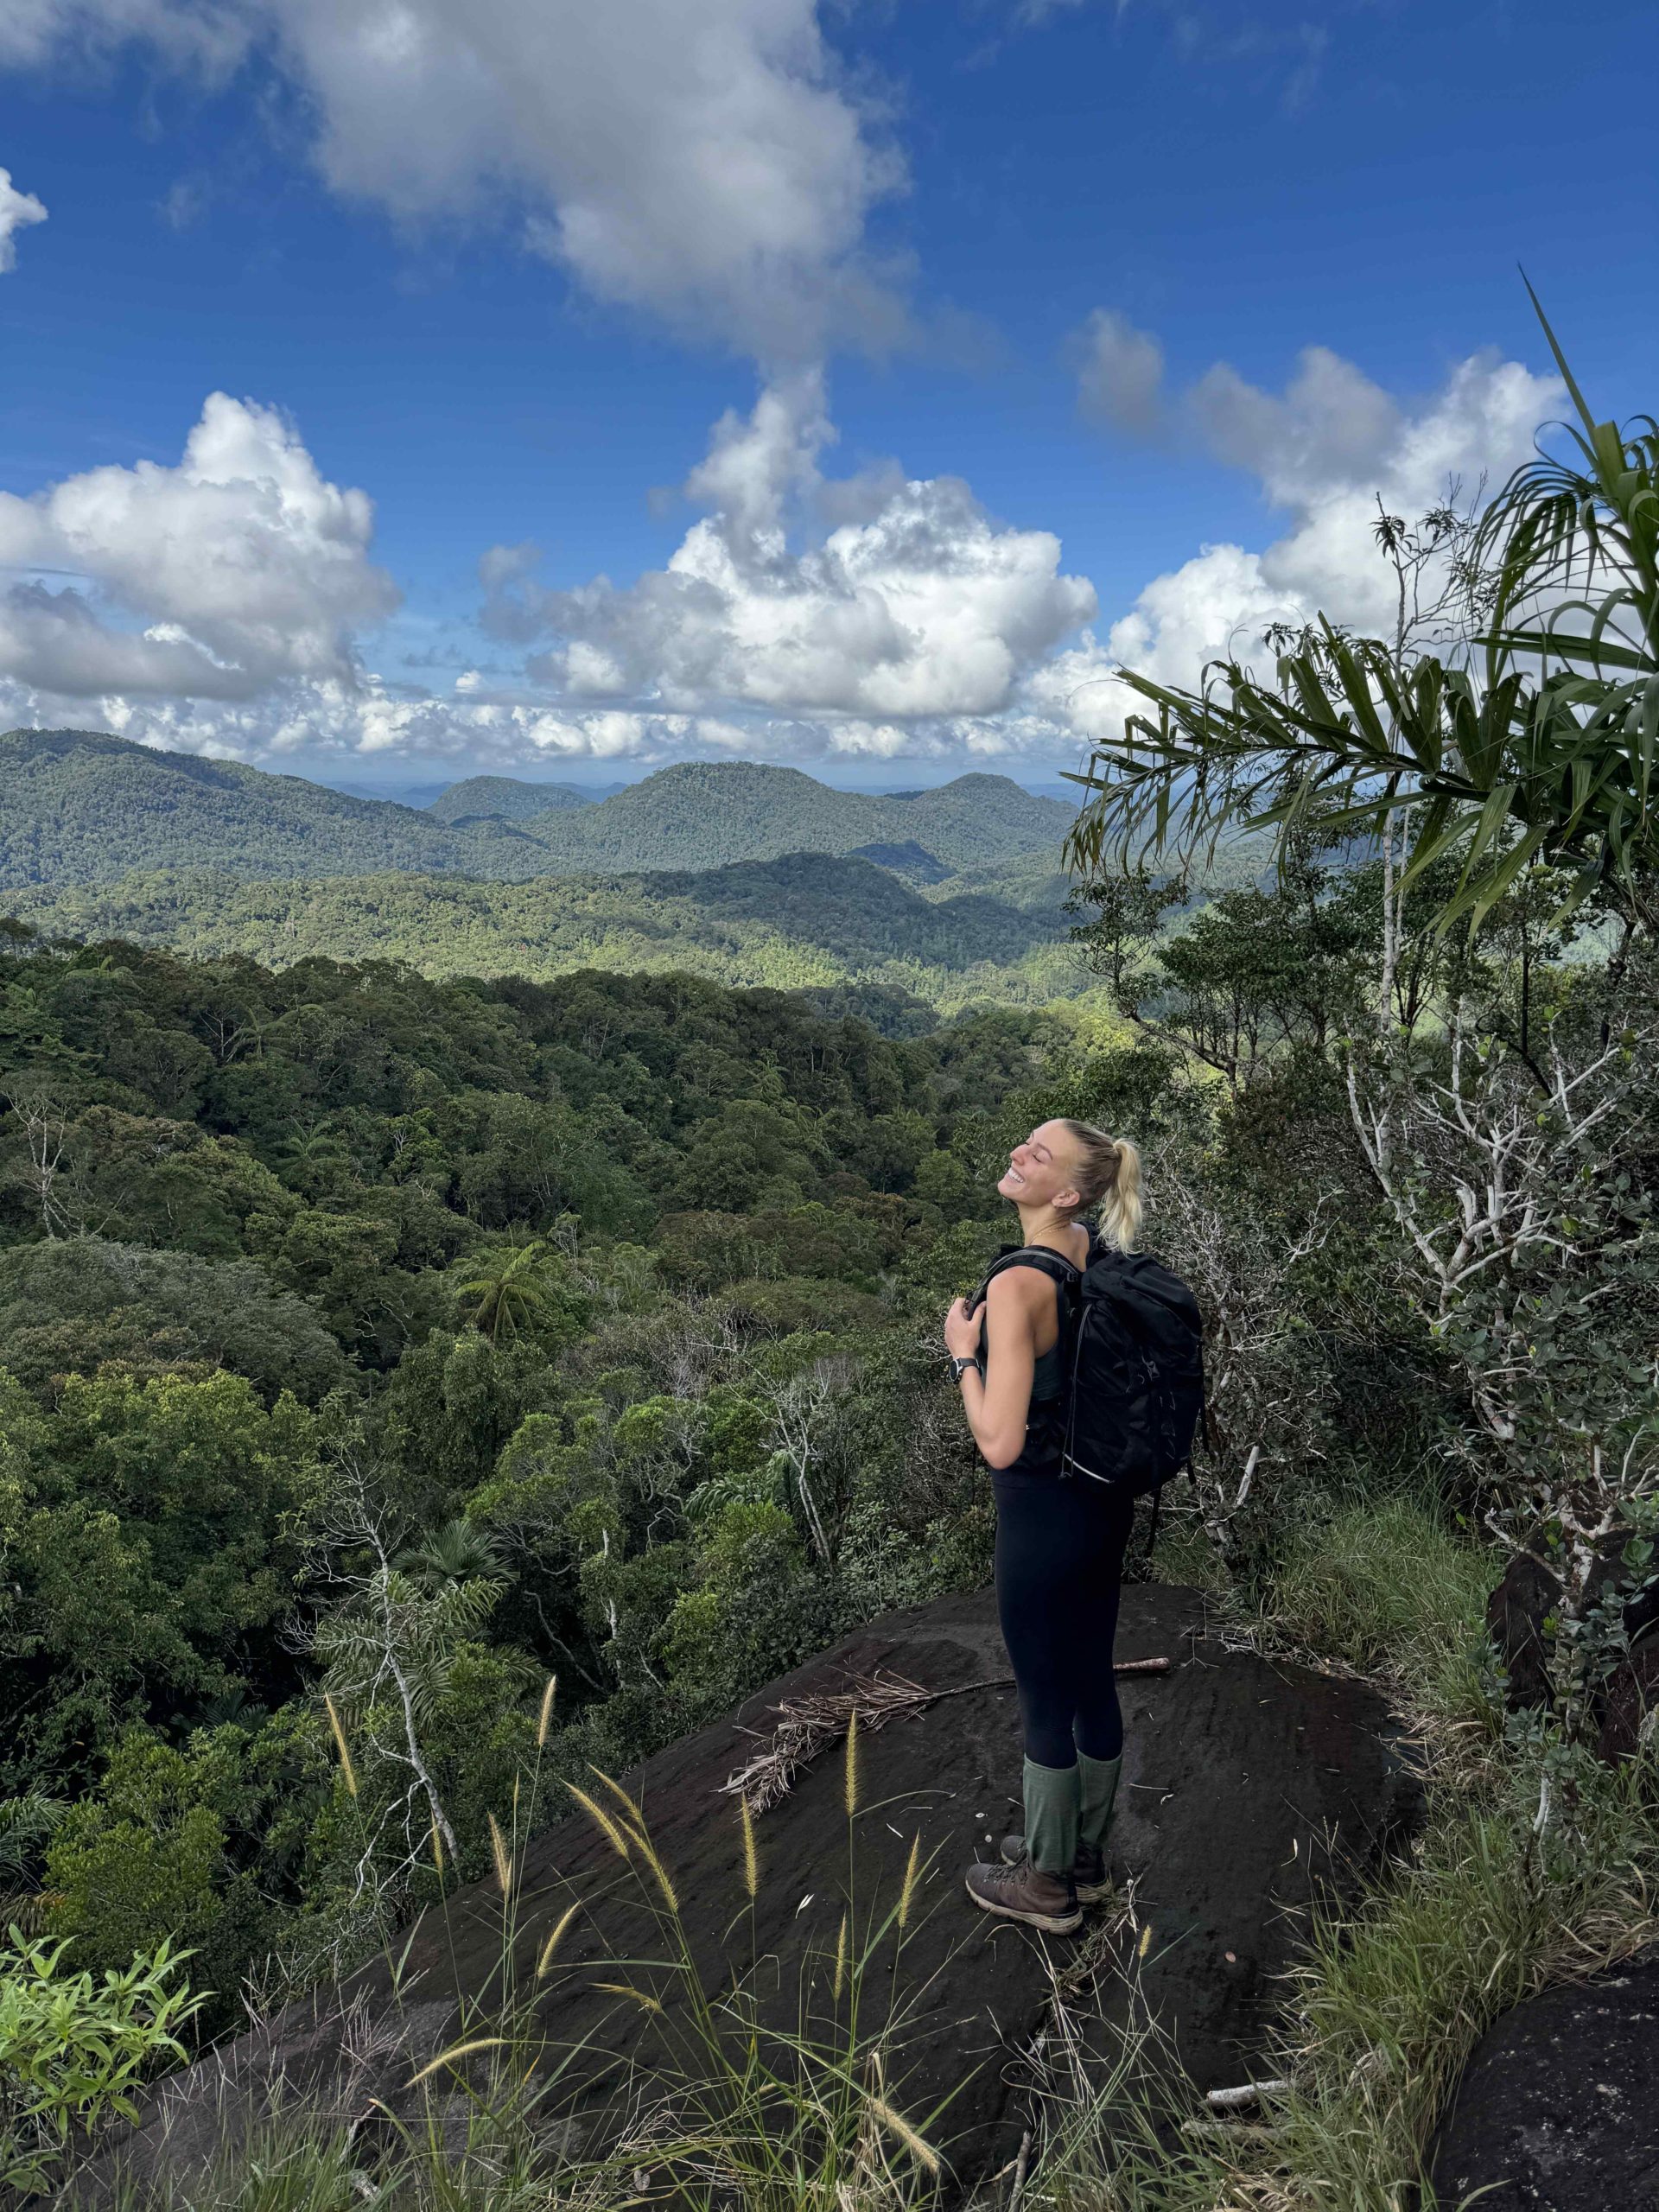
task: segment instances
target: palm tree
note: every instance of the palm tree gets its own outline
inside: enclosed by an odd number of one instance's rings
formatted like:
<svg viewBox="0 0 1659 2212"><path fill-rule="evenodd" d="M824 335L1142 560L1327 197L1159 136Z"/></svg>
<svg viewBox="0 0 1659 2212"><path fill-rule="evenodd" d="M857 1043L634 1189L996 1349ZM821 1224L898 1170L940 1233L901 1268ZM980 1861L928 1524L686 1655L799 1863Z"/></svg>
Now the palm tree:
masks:
<svg viewBox="0 0 1659 2212"><path fill-rule="evenodd" d="M434 1592L479 1579L500 1582L506 1573L500 1546L491 1535L459 1516L425 1533L397 1555L392 1565L424 1591Z"/></svg>
<svg viewBox="0 0 1659 2212"><path fill-rule="evenodd" d="M474 1255L467 1263L468 1272L457 1287L461 1298L475 1302L468 1321L498 1344L545 1313L551 1301L553 1288L550 1252L544 1242L538 1240L522 1245L512 1243Z"/></svg>
<svg viewBox="0 0 1659 2212"><path fill-rule="evenodd" d="M1442 925L1465 912L1478 923L1524 870L1540 862L1572 872L1569 909L1598 891L1634 925L1659 918L1659 823L1653 779L1659 743L1659 423L1643 416L1627 429L1594 419L1535 295L1531 296L1578 415L1568 459L1541 456L1516 473L1484 514L1473 543L1485 617L1466 654L1402 656L1395 643L1350 637L1321 616L1263 683L1236 659L1211 663L1198 691L1184 691L1126 671L1122 677L1154 710L1130 715L1122 740L1100 746L1082 779L1092 791L1067 842L1067 861L1085 874L1170 851L1185 859L1236 828L1276 825L1281 852L1299 827L1315 817L1334 830L1382 835L1409 809L1408 879L1449 854L1461 868L1436 918Z"/></svg>

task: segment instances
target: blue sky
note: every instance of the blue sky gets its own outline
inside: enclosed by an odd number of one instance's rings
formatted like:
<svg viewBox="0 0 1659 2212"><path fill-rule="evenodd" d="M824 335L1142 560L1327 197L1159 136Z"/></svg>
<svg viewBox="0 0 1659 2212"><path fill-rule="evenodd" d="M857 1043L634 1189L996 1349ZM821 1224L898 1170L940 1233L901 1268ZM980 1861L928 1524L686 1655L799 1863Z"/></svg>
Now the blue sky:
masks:
<svg viewBox="0 0 1659 2212"><path fill-rule="evenodd" d="M1376 594L1363 519L1371 493L1427 505L1446 473L1502 474L1556 397L1516 264L1524 259L1592 397L1620 414L1653 405L1659 166L1651 10L1385 0L1300 7L1060 1L608 0L604 34L569 0L365 0L354 41L319 0L5 0L0 17L0 721L66 721L359 784L432 783L474 767L608 781L690 753L788 759L833 780L907 785L986 766L1041 781L1115 726L1120 658L1180 680L1281 608L1365 617ZM184 445L212 392L278 412L226 415L184 470Z"/></svg>

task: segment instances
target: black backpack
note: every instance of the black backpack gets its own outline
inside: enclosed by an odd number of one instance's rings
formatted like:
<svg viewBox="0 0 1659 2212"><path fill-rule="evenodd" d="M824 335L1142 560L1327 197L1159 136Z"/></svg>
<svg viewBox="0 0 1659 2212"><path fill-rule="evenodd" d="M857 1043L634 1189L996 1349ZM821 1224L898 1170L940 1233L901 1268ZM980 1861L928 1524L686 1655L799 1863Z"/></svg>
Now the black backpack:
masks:
<svg viewBox="0 0 1659 2212"><path fill-rule="evenodd" d="M992 1266L985 1284L1010 1265L1033 1266L1054 1280L1058 1292L1064 1393L1060 1474L1097 1480L1135 1497L1158 1492L1168 1478L1189 1465L1196 1433L1205 1416L1201 1316L1196 1298L1186 1284L1149 1255L1124 1252L1093 1238L1084 1271L1050 1247L1007 1250Z"/></svg>

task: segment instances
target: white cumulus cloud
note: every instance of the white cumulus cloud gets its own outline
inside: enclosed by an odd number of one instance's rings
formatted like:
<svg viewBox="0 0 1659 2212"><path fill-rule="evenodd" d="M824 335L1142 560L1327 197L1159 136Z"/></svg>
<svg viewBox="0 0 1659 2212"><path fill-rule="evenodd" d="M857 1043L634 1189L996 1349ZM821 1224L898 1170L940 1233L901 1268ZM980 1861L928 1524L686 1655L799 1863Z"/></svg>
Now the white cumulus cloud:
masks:
<svg viewBox="0 0 1659 2212"><path fill-rule="evenodd" d="M890 341L905 323L896 289L863 250L869 209L903 184L903 167L868 105L848 84L822 34L812 0L12 0L0 13L0 63L34 67L137 40L173 64L221 74L246 54L296 85L315 122L314 159L335 189L376 201L400 219L512 217L533 248L562 264L594 296L717 334L768 359L810 358L834 335Z"/></svg>
<svg viewBox="0 0 1659 2212"><path fill-rule="evenodd" d="M1465 498L1500 482L1531 454L1535 428L1561 397L1558 382L1488 354L1473 356L1453 368L1438 391L1413 405L1399 402L1329 349L1309 347L1281 393L1268 393L1219 364L1165 408L1194 426L1217 459L1255 475L1268 506L1284 519L1281 532L1260 551L1230 543L1207 546L1178 569L1153 579L1105 632L1048 662L1027 689L1030 703L1090 735L1115 735L1135 698L1114 677L1122 665L1173 685L1195 684L1206 661L1224 656L1263 664L1262 632L1272 621L1306 622L1318 612L1360 632L1386 632L1393 621L1394 580L1371 536L1379 495L1389 512L1414 519L1445 500L1450 482L1460 482Z"/></svg>
<svg viewBox="0 0 1659 2212"><path fill-rule="evenodd" d="M0 492L0 570L14 579L0 598L0 671L21 683L73 698L118 690L227 699L247 697L286 677L326 677L348 684L355 675L354 627L390 613L398 597L388 577L368 559L374 512L367 494L326 481L294 427L276 410L215 392L208 397L176 467L149 462L94 468L26 498Z"/></svg>
<svg viewBox="0 0 1659 2212"><path fill-rule="evenodd" d="M602 577L569 591L544 590L524 574L518 550L486 556L487 621L499 635L549 643L531 670L573 698L611 697L687 714L763 709L793 716L844 715L880 721L995 715L1009 705L1021 677L1096 611L1092 585L1060 571L1060 543L1053 533L997 525L959 478L907 479L893 468L827 482L817 459L833 436L817 373L805 372L767 387L747 417L728 414L715 428L708 455L687 480L687 495L710 510L693 524L666 566L621 588Z"/></svg>
<svg viewBox="0 0 1659 2212"><path fill-rule="evenodd" d="M48 210L39 198L16 187L10 171L0 167L0 274L12 270L16 265L16 234L22 230L48 219Z"/></svg>

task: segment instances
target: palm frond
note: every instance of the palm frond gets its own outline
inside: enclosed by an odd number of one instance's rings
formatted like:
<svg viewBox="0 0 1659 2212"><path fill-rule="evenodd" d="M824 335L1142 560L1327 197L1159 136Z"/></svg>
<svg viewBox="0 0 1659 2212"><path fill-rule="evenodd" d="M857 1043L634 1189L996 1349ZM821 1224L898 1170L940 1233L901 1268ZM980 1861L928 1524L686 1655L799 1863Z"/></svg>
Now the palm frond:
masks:
<svg viewBox="0 0 1659 2212"><path fill-rule="evenodd" d="M1383 640L1351 637L1322 616L1278 660L1271 683L1236 658L1212 663L1190 692L1124 671L1121 678L1149 709L1128 715L1122 739L1100 744L1082 781L1090 794L1067 842L1067 864L1085 875L1173 855L1186 865L1237 829L1276 828L1282 852L1313 817L1336 833L1380 834L1395 808L1412 808L1411 876L1452 853L1462 859L1460 878L1440 918L1480 921L1527 868L1541 861L1570 872L1573 905L1599 888L1629 911L1651 911L1659 868L1655 762L1659 759L1659 425L1645 415L1624 429L1594 418L1540 306L1540 319L1579 416L1565 431L1568 457L1541 453L1511 478L1479 519L1473 560L1491 579L1485 624L1466 663L1425 652L1407 664Z"/></svg>

